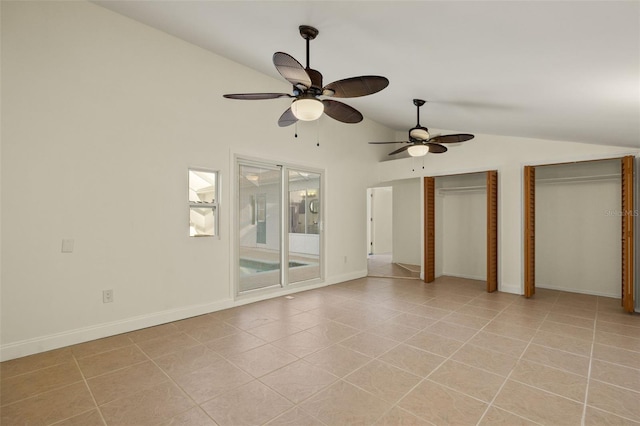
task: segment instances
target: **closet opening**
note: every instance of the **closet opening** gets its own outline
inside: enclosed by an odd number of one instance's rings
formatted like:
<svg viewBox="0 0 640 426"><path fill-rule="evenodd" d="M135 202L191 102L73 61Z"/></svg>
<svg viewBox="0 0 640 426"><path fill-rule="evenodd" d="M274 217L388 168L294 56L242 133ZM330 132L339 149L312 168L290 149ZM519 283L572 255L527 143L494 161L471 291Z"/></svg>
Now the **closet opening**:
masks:
<svg viewBox="0 0 640 426"><path fill-rule="evenodd" d="M524 166L524 239L525 297L535 296L536 287L620 299L624 310L634 312L634 218L638 212L634 205L633 156L623 158L531 166Z"/></svg>
<svg viewBox="0 0 640 426"><path fill-rule="evenodd" d="M497 171L491 171L424 178L424 281L428 283L441 276L449 276L486 281L487 293L498 290L498 190Z"/></svg>

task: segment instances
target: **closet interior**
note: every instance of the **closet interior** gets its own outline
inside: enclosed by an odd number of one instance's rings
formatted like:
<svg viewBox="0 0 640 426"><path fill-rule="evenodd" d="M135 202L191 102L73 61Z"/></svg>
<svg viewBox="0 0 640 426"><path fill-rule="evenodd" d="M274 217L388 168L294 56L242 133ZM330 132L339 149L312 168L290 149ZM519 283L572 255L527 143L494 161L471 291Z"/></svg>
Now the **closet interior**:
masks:
<svg viewBox="0 0 640 426"><path fill-rule="evenodd" d="M537 287L580 293L620 298L621 266L622 259L621 246L621 188L621 161L617 159L543 166L537 166L535 174L535 274Z"/></svg>
<svg viewBox="0 0 640 426"><path fill-rule="evenodd" d="M425 281L430 282L442 275L487 281L487 292L496 291L497 285L497 171L471 173L425 178Z"/></svg>

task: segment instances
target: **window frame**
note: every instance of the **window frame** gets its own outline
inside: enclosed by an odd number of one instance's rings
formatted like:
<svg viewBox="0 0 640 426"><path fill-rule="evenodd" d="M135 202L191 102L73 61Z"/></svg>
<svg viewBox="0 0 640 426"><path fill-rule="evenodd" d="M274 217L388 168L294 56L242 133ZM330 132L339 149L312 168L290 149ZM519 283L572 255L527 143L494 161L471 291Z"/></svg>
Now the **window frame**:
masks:
<svg viewBox="0 0 640 426"><path fill-rule="evenodd" d="M190 217L192 209L211 209L213 214L214 224L213 235L197 234L192 236L189 230L189 237L197 238L208 237L215 237L220 238L220 215L219 211L220 187L220 171L218 170L199 167L188 167L187 176L187 186L188 192L187 196L189 216L189 228L191 225L191 221ZM215 175L215 182L213 202L201 202L191 201L189 198L189 192L191 188L190 184L191 172L196 172L209 173Z"/></svg>

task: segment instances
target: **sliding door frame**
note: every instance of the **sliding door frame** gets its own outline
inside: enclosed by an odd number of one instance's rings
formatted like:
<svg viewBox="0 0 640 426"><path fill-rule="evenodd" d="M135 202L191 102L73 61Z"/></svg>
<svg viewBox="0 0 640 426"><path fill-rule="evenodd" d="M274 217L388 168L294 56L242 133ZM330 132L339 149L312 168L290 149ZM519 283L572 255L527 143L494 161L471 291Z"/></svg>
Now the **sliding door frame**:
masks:
<svg viewBox="0 0 640 426"><path fill-rule="evenodd" d="M325 230L326 181L325 170L298 164L289 163L267 159L259 159L241 155L234 155L234 178L230 180L234 183L232 188L234 199L231 215L233 218L230 222L233 229L231 233L233 240L231 244L233 253L230 269L231 281L233 285L233 299L239 299L258 296L264 294L277 292L302 286L322 283L325 279L326 259L324 228ZM240 188L238 182L241 165L263 167L272 169L280 168L280 284L252 290L240 291L240 283L239 265L240 257L240 229L239 216ZM309 280L289 283L289 226L290 221L289 204L289 170L313 173L320 175L319 202L319 276Z"/></svg>

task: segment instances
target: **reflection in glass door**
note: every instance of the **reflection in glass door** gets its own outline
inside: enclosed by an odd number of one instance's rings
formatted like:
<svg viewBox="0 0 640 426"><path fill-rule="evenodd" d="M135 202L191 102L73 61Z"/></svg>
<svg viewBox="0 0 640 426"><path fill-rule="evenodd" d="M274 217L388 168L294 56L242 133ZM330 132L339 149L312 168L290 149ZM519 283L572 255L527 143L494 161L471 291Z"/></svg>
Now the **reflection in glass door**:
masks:
<svg viewBox="0 0 640 426"><path fill-rule="evenodd" d="M289 283L305 281L320 277L320 239L321 209L320 190L321 174L299 170L289 169L288 174L289 202L289 238L288 257L289 261L288 278Z"/></svg>
<svg viewBox="0 0 640 426"><path fill-rule="evenodd" d="M281 203L282 173L280 167L239 163L238 192L239 198L238 213L239 235L239 293L269 287L282 285L281 258Z"/></svg>

